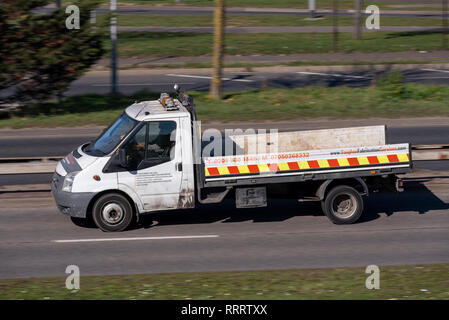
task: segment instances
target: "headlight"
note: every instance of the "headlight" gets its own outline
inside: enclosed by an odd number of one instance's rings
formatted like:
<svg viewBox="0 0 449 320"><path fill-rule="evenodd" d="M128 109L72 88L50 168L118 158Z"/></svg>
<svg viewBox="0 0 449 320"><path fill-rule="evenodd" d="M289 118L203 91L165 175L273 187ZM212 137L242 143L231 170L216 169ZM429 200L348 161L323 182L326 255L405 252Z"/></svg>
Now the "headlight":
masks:
<svg viewBox="0 0 449 320"><path fill-rule="evenodd" d="M75 176L77 175L79 171L75 171L77 172L72 172L67 174L64 179L62 190L63 191L67 192L71 192L72 191L72 187Z"/></svg>

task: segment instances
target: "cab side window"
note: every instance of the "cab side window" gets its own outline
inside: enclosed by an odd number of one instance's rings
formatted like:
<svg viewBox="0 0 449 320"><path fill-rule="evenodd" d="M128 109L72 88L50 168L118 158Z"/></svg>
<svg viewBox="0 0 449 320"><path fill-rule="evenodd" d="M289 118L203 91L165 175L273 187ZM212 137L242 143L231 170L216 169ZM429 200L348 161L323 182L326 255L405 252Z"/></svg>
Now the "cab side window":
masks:
<svg viewBox="0 0 449 320"><path fill-rule="evenodd" d="M147 150L147 159L167 159L167 161L173 160L175 155L176 133L176 122L172 121L151 121L149 124L149 130Z"/></svg>

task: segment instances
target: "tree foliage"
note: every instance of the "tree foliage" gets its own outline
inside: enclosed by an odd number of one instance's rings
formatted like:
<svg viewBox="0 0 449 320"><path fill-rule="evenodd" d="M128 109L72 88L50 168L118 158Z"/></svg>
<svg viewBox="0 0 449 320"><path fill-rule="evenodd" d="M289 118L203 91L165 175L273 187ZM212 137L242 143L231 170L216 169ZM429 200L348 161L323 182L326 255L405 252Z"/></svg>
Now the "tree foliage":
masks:
<svg viewBox="0 0 449 320"><path fill-rule="evenodd" d="M104 51L101 40L101 28L94 30L90 25L90 11L99 5L97 0L81 0L72 2L80 8L80 29L67 29L66 20L69 14L65 13L65 6L49 13L41 13L35 10L55 1L45 0L0 0L0 104L11 103L23 103L29 101L41 101L52 97L67 90L71 82L79 77L103 55Z"/></svg>

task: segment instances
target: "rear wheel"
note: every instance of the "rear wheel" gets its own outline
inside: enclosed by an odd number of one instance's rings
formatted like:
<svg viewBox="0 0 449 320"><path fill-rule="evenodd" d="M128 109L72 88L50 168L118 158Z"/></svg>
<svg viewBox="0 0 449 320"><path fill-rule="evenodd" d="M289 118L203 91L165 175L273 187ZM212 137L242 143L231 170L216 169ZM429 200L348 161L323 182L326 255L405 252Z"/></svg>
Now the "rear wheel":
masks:
<svg viewBox="0 0 449 320"><path fill-rule="evenodd" d="M336 224L351 224L357 221L363 213L363 199L359 192L353 188L345 185L341 185L333 188L328 192L322 204L323 211L332 222Z"/></svg>
<svg viewBox="0 0 449 320"><path fill-rule="evenodd" d="M109 193L111 194L106 194L97 199L92 209L92 213L93 219L98 228L99 228L103 231L108 232L123 231L130 225L133 219L133 210L130 203L123 195L116 193Z"/></svg>

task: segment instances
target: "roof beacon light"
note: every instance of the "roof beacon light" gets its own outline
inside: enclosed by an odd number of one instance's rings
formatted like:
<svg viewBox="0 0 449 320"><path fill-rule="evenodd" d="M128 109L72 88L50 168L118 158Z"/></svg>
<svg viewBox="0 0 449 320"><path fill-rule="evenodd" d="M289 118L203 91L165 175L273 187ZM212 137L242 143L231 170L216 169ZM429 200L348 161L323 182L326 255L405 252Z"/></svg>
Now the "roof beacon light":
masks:
<svg viewBox="0 0 449 320"><path fill-rule="evenodd" d="M179 109L176 105L174 99L170 97L167 93L161 93L159 100L159 101L162 105L167 111L177 110Z"/></svg>

